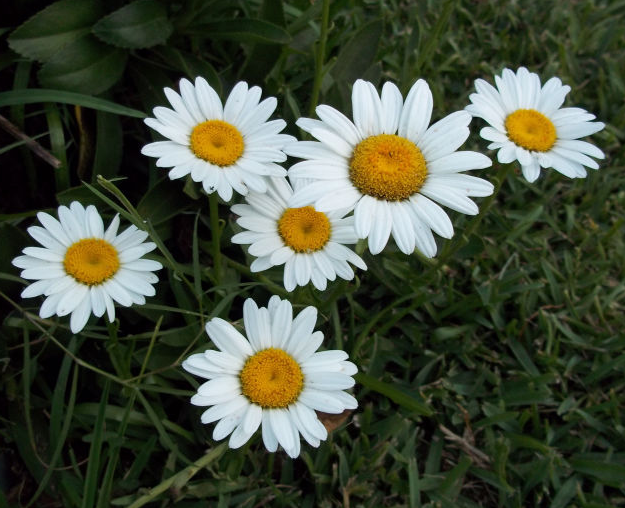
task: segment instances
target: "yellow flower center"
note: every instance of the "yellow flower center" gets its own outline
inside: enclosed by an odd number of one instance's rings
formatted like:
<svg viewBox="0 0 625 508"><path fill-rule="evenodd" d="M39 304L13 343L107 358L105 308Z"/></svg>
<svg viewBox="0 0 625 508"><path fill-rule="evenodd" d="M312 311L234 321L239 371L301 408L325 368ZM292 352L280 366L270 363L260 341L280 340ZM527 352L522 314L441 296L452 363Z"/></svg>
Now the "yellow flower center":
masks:
<svg viewBox="0 0 625 508"><path fill-rule="evenodd" d="M507 116L505 122L505 126L509 138L518 145L528 150L544 152L549 150L554 144L556 140L556 130L554 125L551 120L541 113L532 109L520 109Z"/></svg>
<svg viewBox="0 0 625 508"><path fill-rule="evenodd" d="M322 249L326 244L330 238L331 228L330 222L327 216L323 212L318 212L311 206L296 208L287 208L278 222L278 231L285 244L297 252L310 252Z"/></svg>
<svg viewBox="0 0 625 508"><path fill-rule="evenodd" d="M218 166L223 167L232 165L239 159L243 152L245 146L243 137L237 128L226 122L219 120L208 120L194 127L190 137L190 147L196 156Z"/></svg>
<svg viewBox="0 0 625 508"><path fill-rule="evenodd" d="M259 352L248 358L239 376L243 395L252 402L264 408L284 408L296 401L303 388L303 373L297 361L283 350L275 348L269 348Z"/></svg>
<svg viewBox="0 0 625 508"><path fill-rule="evenodd" d="M426 162L419 148L412 142L400 136L387 134L383 134L369 137L360 142L355 148L350 162L349 175L353 184L362 194L366 194L382 200L393 201L400 201L408 198L419 191L425 181L427 175Z"/></svg>
<svg viewBox="0 0 625 508"><path fill-rule="evenodd" d="M120 264L117 251L111 244L106 241L101 239L92 238L90 239L83 239L71 245L67 250L63 262L66 273L70 275L79 282L90 286L100 284L110 278L118 271Z"/></svg>

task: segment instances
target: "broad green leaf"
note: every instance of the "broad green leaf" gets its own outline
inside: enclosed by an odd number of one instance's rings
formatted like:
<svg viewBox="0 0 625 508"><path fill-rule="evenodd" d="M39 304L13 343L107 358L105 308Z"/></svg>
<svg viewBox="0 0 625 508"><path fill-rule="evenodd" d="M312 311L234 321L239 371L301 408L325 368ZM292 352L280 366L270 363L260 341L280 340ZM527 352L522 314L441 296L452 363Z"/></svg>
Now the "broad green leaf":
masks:
<svg viewBox="0 0 625 508"><path fill-rule="evenodd" d="M98 21L93 27L92 32L103 41L118 47L135 49L146 48L164 43L173 31L173 26L167 18L167 13L164 5L155 0L137 0L124 6Z"/></svg>
<svg viewBox="0 0 625 508"><path fill-rule="evenodd" d="M92 175L91 180L94 181L97 175L101 175L106 178L110 178L117 175L121 163L123 148L123 135L121 123L119 117L99 110L96 114L96 130L95 153L92 168Z"/></svg>
<svg viewBox="0 0 625 508"><path fill-rule="evenodd" d="M363 373L359 373L354 376L357 382L368 388L381 394L387 397L406 409L421 415L429 416L433 414L431 409L424 403L402 391L390 384L379 380L373 377Z"/></svg>
<svg viewBox="0 0 625 508"><path fill-rule="evenodd" d="M47 61L64 46L88 33L92 24L96 22L103 14L103 3L92 0L61 0L50 5L37 13L17 28L8 38L9 46L18 53L31 59L42 61Z"/></svg>
<svg viewBox="0 0 625 508"><path fill-rule="evenodd" d="M215 40L219 39L237 41L249 43L284 44L290 43L291 38L286 30L272 23L257 19L236 18L238 19L225 19L212 22L193 25L185 30L188 34L195 34L202 35L210 39Z"/></svg>
<svg viewBox="0 0 625 508"><path fill-rule="evenodd" d="M172 192L170 179L165 177L158 183L148 190L137 206L137 210L141 216L149 220L155 226L160 224L180 213L189 205L189 200L185 198L182 193Z"/></svg>
<svg viewBox="0 0 625 508"><path fill-rule="evenodd" d="M601 483L618 488L623 486L623 482L625 478L625 465L620 464L573 457L570 461L571 467L576 471L580 473L592 476L598 479Z"/></svg>
<svg viewBox="0 0 625 508"><path fill-rule="evenodd" d="M260 83L264 82L269 73L281 54L282 48L277 45L255 44L248 55L244 66L240 75L245 75L247 79L253 82ZM263 0L259 13L259 17L264 20L282 27L286 25L282 0Z"/></svg>
<svg viewBox="0 0 625 508"><path fill-rule="evenodd" d="M351 84L357 79L362 77L366 70L374 63L383 29L383 25L382 20L376 19L362 26L339 52L336 62L331 71L331 73L337 81L343 81Z"/></svg>
<svg viewBox="0 0 625 508"><path fill-rule="evenodd" d="M115 114L139 118L145 118L147 115L141 111L126 107L107 100L77 93L60 90L44 89L21 89L4 92L0 92L0 107L5 106L51 102L78 105Z"/></svg>
<svg viewBox="0 0 625 508"><path fill-rule="evenodd" d="M100 42L91 35L87 35L67 45L56 54L42 66L38 74L39 81L43 87L57 88L87 94L96 95L110 88L121 76L125 66L127 55L125 51L107 45Z"/></svg>
<svg viewBox="0 0 625 508"><path fill-rule="evenodd" d="M180 72L193 82L196 77L201 76L221 95L222 87L218 74L214 67L207 61L191 53L182 51L176 48L169 46L163 46L152 51L158 54L167 65L172 67Z"/></svg>

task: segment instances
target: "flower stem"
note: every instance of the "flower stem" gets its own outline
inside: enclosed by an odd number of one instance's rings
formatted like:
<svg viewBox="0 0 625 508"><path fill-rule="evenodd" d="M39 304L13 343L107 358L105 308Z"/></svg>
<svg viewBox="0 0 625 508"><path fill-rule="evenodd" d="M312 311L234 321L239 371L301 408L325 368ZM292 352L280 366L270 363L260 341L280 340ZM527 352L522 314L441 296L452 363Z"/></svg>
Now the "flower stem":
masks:
<svg viewBox="0 0 625 508"><path fill-rule="evenodd" d="M312 116L318 103L323 76L323 70L325 59L326 45L328 36L329 12L330 0L323 0L321 24L319 40L316 48L315 61L315 72L309 110L309 116Z"/></svg>
<svg viewBox="0 0 625 508"><path fill-rule="evenodd" d="M220 243L221 231L218 207L218 196L216 192L214 192L208 195L209 199L209 209L211 233L211 241L214 275L215 285L219 285L221 281L221 256Z"/></svg>

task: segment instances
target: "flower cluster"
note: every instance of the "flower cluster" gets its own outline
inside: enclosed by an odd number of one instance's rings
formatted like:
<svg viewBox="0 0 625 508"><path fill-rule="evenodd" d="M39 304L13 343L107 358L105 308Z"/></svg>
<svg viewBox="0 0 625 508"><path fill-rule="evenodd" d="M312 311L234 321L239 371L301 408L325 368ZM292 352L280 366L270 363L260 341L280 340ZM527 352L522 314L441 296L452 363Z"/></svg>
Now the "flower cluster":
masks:
<svg viewBox="0 0 625 508"><path fill-rule="evenodd" d="M335 279L353 280L354 268L368 269L361 256L349 247L364 239L371 255L381 254L392 238L398 250L410 256L416 250L428 258L437 255L437 235L448 240L455 232L446 208L471 216L480 212L472 198L492 195L494 188L490 181L465 173L491 167L491 159L482 153L460 149L469 136L472 115L490 124L479 132L497 152L499 163L519 162L523 176L532 183L539 177L541 169L550 167L570 178L586 177L586 168L597 169L604 152L581 138L601 130L605 125L580 108L561 107L570 88L554 77L541 86L539 77L521 66L516 73L506 68L493 86L479 78L469 106L431 123L434 107L432 94L425 80L417 80L404 98L393 82L384 83L379 94L372 83L357 79L352 88L352 119L328 105L316 106L317 119L299 118L296 125L315 140L300 141L284 133L285 120L269 120L278 105L274 96L261 101L262 89L242 82L235 85L224 104L205 79L180 80L180 93L168 88L163 91L173 109L157 106L145 123L164 138L143 146L142 154L157 158L155 166L168 168L171 180L189 176L209 194L215 193L226 203L237 193L243 199L230 207L239 229L231 242L248 246L252 273L283 266L283 285L288 292L310 283L321 292ZM191 404L208 407L201 416L202 423L216 422L212 438L219 440L229 436L229 447L240 448L260 428L265 447L272 452L280 445L291 458L300 454L300 435L315 448L329 435L316 412L337 413L357 408L356 398L344 391L352 387L357 368L341 350L318 351L324 335L315 329L317 309L307 306L294 318L291 302L272 296L266 309L247 298L242 308L246 337L222 318L213 318L205 329L217 349L193 354L181 364L189 373L208 379L191 399ZM36 280L22 291L22 297L46 296L39 312L41 318L70 315L71 332L80 333L92 315L115 320L115 302L122 306L144 305L146 296L154 296L160 262L142 257L156 248L145 232L132 225L118 236L119 216L115 216L106 230L97 208L75 202L58 208L58 220L45 212L37 214L41 225L27 230L42 247L26 247L13 261L24 279ZM289 156L300 159L287 170L281 166Z"/></svg>

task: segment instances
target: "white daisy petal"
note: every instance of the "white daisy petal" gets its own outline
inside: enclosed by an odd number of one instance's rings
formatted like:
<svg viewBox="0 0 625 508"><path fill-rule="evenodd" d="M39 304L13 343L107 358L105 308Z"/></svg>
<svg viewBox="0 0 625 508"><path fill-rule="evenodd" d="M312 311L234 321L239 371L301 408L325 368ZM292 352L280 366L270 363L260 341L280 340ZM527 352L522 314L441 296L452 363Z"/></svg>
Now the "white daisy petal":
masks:
<svg viewBox="0 0 625 508"><path fill-rule="evenodd" d="M49 250L59 255L64 256L67 246L63 244L52 236L48 231L48 230L39 226L32 226L27 228L27 232L39 243L44 247Z"/></svg>
<svg viewBox="0 0 625 508"><path fill-rule="evenodd" d="M352 94L352 107L354 123L363 138L370 136L375 134L375 124L378 122L373 118L374 112L374 106L371 102L371 95L367 83L359 78L353 85ZM345 156L349 157L350 153Z"/></svg>
<svg viewBox="0 0 625 508"><path fill-rule="evenodd" d="M45 293L48 288L53 282L53 280L37 280L29 285L22 291L21 296L23 298L29 298L45 294Z"/></svg>
<svg viewBox="0 0 625 508"><path fill-rule="evenodd" d="M310 388L308 389L304 389L300 395L300 401L307 406L315 410L333 414L341 413L344 409L343 405L327 391L321 391Z"/></svg>
<svg viewBox="0 0 625 508"><path fill-rule="evenodd" d="M430 121L433 107L433 98L429 87L423 79L419 79L411 88L406 98L399 122L398 132L400 136L407 138L420 146L421 136L425 133Z"/></svg>
<svg viewBox="0 0 625 508"><path fill-rule="evenodd" d="M392 226L391 233L399 249L405 254L412 254L415 248L415 239L414 230L409 212L404 203L392 203L390 208L392 219Z"/></svg>
<svg viewBox="0 0 625 508"><path fill-rule="evenodd" d="M368 241L369 249L372 254L378 254L383 250L387 243L392 229L392 218L389 202L378 200L375 206L375 220L372 224L371 230L368 237Z"/></svg>
<svg viewBox="0 0 625 508"><path fill-rule="evenodd" d="M214 440L220 440L230 435L233 431L241 422L247 411L247 407L242 407L234 412L222 418L215 426L212 436Z"/></svg>
<svg viewBox="0 0 625 508"><path fill-rule="evenodd" d="M332 107L324 105L321 105L316 107L316 112L320 119L330 127L338 134L344 136L346 141L352 146L355 146L361 139L360 133L354 124L344 115Z"/></svg>
<svg viewBox="0 0 625 508"><path fill-rule="evenodd" d="M34 247L27 247L23 249L23 253L27 256L35 258L38 260L60 263L64 260L64 256L56 251L51 250L46 248Z"/></svg>
<svg viewBox="0 0 625 508"><path fill-rule="evenodd" d="M558 127L557 131L560 139L575 139L591 135L601 130L605 127L605 124L601 122L585 122L577 124L571 124Z"/></svg>
<svg viewBox="0 0 625 508"><path fill-rule="evenodd" d="M89 297L82 299L80 304L76 307L72 313L70 320L70 328L73 334L79 333L83 329L87 322L90 316L91 312L91 302Z"/></svg>
<svg viewBox="0 0 625 508"><path fill-rule="evenodd" d="M565 149L578 152L584 154L597 158L601 159L605 158L605 154L598 148L590 143L584 141L576 140L569 140L559 139L554 146Z"/></svg>
<svg viewBox="0 0 625 508"><path fill-rule="evenodd" d="M263 442L266 448L270 452L275 452L278 446L278 442L270 420L270 415L271 411L263 411L262 416L262 436Z"/></svg>
<svg viewBox="0 0 625 508"><path fill-rule="evenodd" d="M179 81L180 95L187 111L191 117L193 126L206 120L203 115L197 98L195 87L190 81L184 78Z"/></svg>
<svg viewBox="0 0 625 508"><path fill-rule="evenodd" d="M195 81L195 90L197 101L203 115L207 120L216 119L221 120L223 117L223 107L220 99L216 92L203 77L197 77Z"/></svg>
<svg viewBox="0 0 625 508"><path fill-rule="evenodd" d="M253 350L248 342L232 325L220 318L214 318L205 325L207 333L211 339L220 350L237 357L245 356L249 356L253 354Z"/></svg>
<svg viewBox="0 0 625 508"><path fill-rule="evenodd" d="M540 166L537 159L532 158L529 164L521 166L522 171L523 175L529 183L536 181L535 180L539 177L540 173Z"/></svg>
<svg viewBox="0 0 625 508"><path fill-rule="evenodd" d="M421 189L421 193L427 197L443 205L465 214L470 215L476 215L479 210L473 201L472 201L463 193L454 189L436 183L429 180Z"/></svg>
<svg viewBox="0 0 625 508"><path fill-rule="evenodd" d="M403 98L397 86L390 82L386 82L383 86L381 94L381 103L383 115L381 130L383 133L390 134L394 134L398 129L403 106Z"/></svg>
<svg viewBox="0 0 625 508"><path fill-rule="evenodd" d="M453 235L453 227L450 218L441 207L423 195L420 194L412 197L410 201L413 206L413 212L430 228L439 235L445 238L451 238Z"/></svg>
<svg viewBox="0 0 625 508"><path fill-rule="evenodd" d="M297 405L293 405L288 408L289 416L291 420L295 425L299 433L305 439L307 443L314 447L318 447L321 441L313 435L300 419L299 414L296 408Z"/></svg>
<svg viewBox="0 0 625 508"><path fill-rule="evenodd" d="M180 95L170 88L165 88L164 92L168 100L174 109L177 117L184 127L191 127L197 123L188 109L184 101ZM153 112L158 119L165 123L165 121L158 116L157 109L172 112L166 108L156 107ZM187 81L186 78L180 81ZM172 115L167 115L171 117Z"/></svg>
<svg viewBox="0 0 625 508"><path fill-rule="evenodd" d="M59 221L48 214L44 212L38 212L37 217L43 226L49 233L51 237L57 240L62 244L67 247L74 243L70 238Z"/></svg>
<svg viewBox="0 0 625 508"><path fill-rule="evenodd" d="M239 395L226 402L212 406L201 415L201 421L205 424L214 422L226 416L234 413L243 407L249 405L249 401L243 396Z"/></svg>

